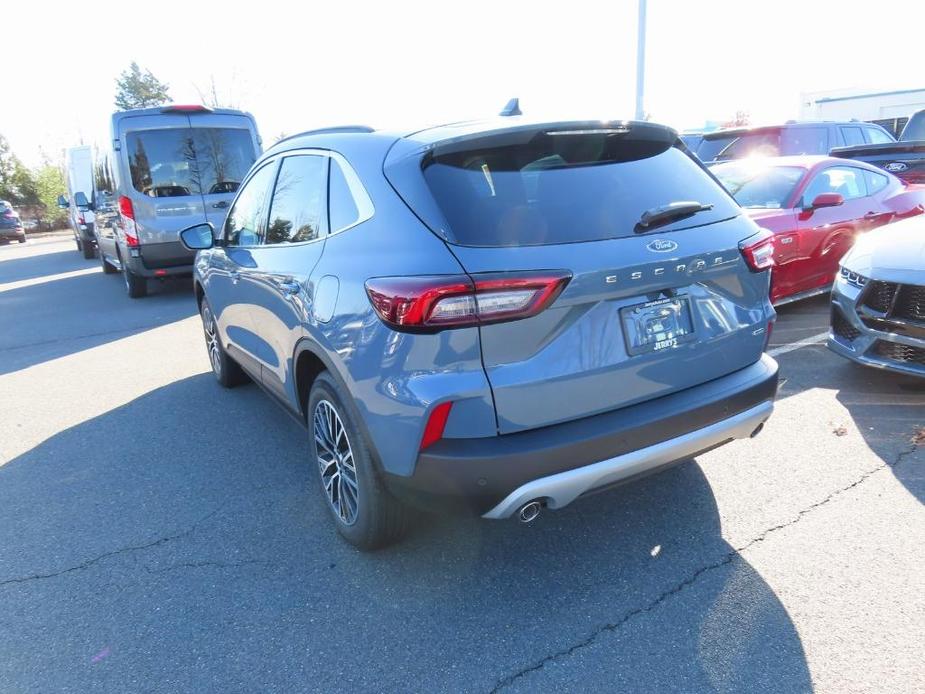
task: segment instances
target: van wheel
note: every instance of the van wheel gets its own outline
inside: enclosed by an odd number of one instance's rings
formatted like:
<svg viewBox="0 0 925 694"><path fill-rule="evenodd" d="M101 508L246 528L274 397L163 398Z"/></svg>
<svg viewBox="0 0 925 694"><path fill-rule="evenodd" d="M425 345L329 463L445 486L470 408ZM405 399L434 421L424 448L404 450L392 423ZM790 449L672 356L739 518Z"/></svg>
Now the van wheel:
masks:
<svg viewBox="0 0 925 694"><path fill-rule="evenodd" d="M22 237L18 239L19 244L20 243L26 243L26 239L27 240L25 236Z"/></svg>
<svg viewBox="0 0 925 694"><path fill-rule="evenodd" d="M214 316L206 300L202 300L200 311L208 354L214 375L221 385L227 389L246 382L247 377L240 365L228 356L221 344Z"/></svg>
<svg viewBox="0 0 925 694"><path fill-rule="evenodd" d="M88 242L85 240L81 240L78 245L79 249L82 252L83 258L89 260L94 258L94 248L93 244Z"/></svg>
<svg viewBox="0 0 925 694"><path fill-rule="evenodd" d="M328 372L322 372L313 383L308 400L307 417L311 434L310 449L325 504L340 535L350 543L362 550L373 550L396 542L407 533L412 512L385 488L374 467L367 443L356 422L352 412L345 404L348 397Z"/></svg>
<svg viewBox="0 0 925 694"><path fill-rule="evenodd" d="M147 282L146 278L137 275L129 270L127 264L123 259L122 266L123 277L127 293L130 298L144 298L147 294Z"/></svg>

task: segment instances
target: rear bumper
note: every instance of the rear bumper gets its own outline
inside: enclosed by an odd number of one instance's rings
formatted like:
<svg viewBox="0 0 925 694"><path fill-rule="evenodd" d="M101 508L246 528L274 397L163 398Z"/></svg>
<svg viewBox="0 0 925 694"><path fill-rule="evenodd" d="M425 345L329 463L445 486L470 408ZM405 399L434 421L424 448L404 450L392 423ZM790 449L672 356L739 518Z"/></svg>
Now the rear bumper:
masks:
<svg viewBox="0 0 925 694"><path fill-rule="evenodd" d="M0 238L9 239L17 239L25 237L25 232L24 228L21 227L17 228L0 228Z"/></svg>
<svg viewBox="0 0 925 694"><path fill-rule="evenodd" d="M143 244L136 249L129 249L128 268L136 275L149 278L183 275L191 275L195 258L195 253L187 250L179 241L149 244Z"/></svg>
<svg viewBox="0 0 925 694"><path fill-rule="evenodd" d="M636 478L736 439L750 436L770 416L778 382L777 362L765 355L758 362L735 373L674 394L615 411L541 429L482 439L443 439L420 455L413 476L386 475L387 483L397 496L427 509L471 510L490 519L511 516L523 503L540 498L551 508L563 507L582 494Z"/></svg>

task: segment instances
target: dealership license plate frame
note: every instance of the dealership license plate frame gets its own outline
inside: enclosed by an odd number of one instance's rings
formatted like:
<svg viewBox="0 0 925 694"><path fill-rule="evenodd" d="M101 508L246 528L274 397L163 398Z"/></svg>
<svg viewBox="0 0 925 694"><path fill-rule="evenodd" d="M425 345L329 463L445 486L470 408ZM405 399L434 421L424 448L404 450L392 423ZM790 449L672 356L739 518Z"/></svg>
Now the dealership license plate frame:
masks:
<svg viewBox="0 0 925 694"><path fill-rule="evenodd" d="M690 299L686 294L635 304L620 309L620 316L627 351L630 356L649 354L675 348L696 339Z"/></svg>

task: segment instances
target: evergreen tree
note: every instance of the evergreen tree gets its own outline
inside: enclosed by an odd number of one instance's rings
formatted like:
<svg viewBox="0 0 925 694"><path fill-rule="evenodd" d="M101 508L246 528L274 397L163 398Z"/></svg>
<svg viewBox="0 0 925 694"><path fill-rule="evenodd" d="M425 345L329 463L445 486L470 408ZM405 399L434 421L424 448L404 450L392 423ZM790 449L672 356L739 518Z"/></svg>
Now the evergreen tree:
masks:
<svg viewBox="0 0 925 694"><path fill-rule="evenodd" d="M117 91L115 99L115 106L121 110L125 110L155 106L167 103L170 99L168 92L169 86L161 82L148 70L143 71L134 60L127 70L123 71L117 81Z"/></svg>

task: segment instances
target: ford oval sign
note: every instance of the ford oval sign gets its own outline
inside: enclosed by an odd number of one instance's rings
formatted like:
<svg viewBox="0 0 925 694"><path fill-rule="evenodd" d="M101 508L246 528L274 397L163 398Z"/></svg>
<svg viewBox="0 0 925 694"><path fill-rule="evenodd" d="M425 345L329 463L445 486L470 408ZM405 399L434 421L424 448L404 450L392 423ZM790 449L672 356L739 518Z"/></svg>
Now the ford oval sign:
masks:
<svg viewBox="0 0 925 694"><path fill-rule="evenodd" d="M670 252L678 249L678 245L675 241L661 239L657 239L647 244L647 248L651 251L656 252Z"/></svg>
<svg viewBox="0 0 925 694"><path fill-rule="evenodd" d="M902 162L891 162L884 166L884 169L889 172L896 173L906 171L909 167L906 163Z"/></svg>

